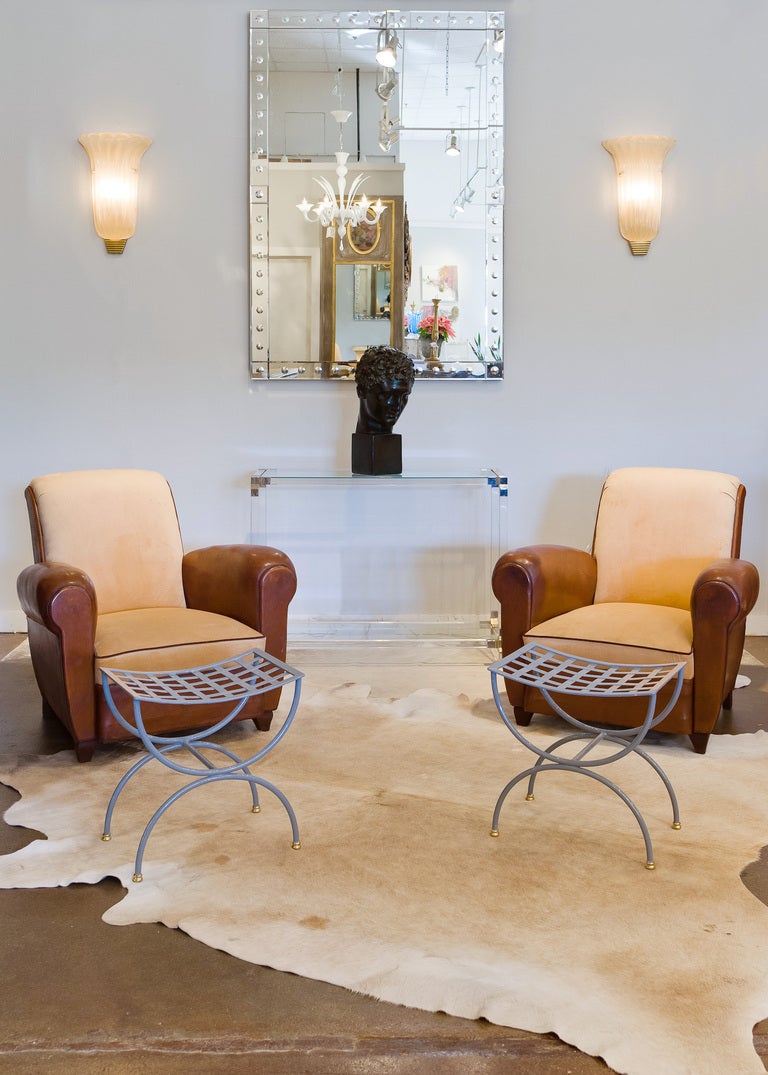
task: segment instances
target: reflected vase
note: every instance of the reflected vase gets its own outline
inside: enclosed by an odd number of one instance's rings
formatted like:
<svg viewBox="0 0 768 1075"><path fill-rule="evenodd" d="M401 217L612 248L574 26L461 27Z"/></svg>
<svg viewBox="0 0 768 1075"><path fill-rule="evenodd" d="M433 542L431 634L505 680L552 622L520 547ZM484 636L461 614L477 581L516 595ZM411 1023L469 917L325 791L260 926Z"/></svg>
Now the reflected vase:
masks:
<svg viewBox="0 0 768 1075"><path fill-rule="evenodd" d="M419 351L422 357L429 359L433 356L432 346L433 342L430 337L419 337ZM442 337L437 340L437 357L441 356L440 355L444 340Z"/></svg>

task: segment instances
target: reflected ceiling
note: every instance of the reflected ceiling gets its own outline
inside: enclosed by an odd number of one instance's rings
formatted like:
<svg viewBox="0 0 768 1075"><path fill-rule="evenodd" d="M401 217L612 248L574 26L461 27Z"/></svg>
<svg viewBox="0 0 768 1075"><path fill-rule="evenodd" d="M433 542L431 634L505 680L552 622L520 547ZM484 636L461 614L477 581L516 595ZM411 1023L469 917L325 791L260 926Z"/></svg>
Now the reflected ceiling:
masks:
<svg viewBox="0 0 768 1075"><path fill-rule="evenodd" d="M407 38L407 50L398 52L398 71L402 104L402 127L416 130L435 129L436 137L444 137L447 114L455 119L457 128L467 124L467 87L478 88L478 70L486 65L485 44L478 48L478 34L464 35L452 28L449 35L446 28L431 29L427 26ZM307 25L306 30L272 28L270 32L270 69L281 72L336 71L340 66L345 70L375 71L379 69L375 57L376 30L347 27L342 23L334 29ZM477 97L473 109L476 125ZM478 28L484 24L478 12Z"/></svg>

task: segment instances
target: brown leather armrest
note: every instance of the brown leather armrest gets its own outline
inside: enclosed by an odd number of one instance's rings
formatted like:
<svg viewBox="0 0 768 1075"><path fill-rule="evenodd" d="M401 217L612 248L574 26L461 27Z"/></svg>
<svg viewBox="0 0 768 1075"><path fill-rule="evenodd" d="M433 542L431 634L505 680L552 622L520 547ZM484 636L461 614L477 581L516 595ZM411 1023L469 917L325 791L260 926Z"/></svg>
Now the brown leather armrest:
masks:
<svg viewBox="0 0 768 1075"><path fill-rule="evenodd" d="M188 607L226 615L266 635L265 649L274 656L284 660L288 605L295 594L297 583L295 569L289 557L281 551L267 546L245 545L210 546L189 552L182 560L183 583Z"/></svg>
<svg viewBox="0 0 768 1075"><path fill-rule="evenodd" d="M756 603L759 590L759 575L756 567L747 560L726 558L712 563L699 574L692 588L691 607L693 630L695 732L710 719L712 723L703 730L710 730L723 701L733 689L743 651L747 616Z"/></svg>
<svg viewBox="0 0 768 1075"><path fill-rule="evenodd" d="M44 700L71 732L81 761L90 756L96 743L96 729L94 683L94 648L97 613L97 603L93 583L84 572L65 563L43 562L26 567L17 578L17 592L21 606L27 617L29 645L36 679Z"/></svg>
<svg viewBox="0 0 768 1075"><path fill-rule="evenodd" d="M709 618L716 618L727 624L740 615L746 616L755 605L759 591L759 574L754 564L743 559L725 558L711 563L699 574L692 587L691 606L695 620L700 615Z"/></svg>
<svg viewBox="0 0 768 1075"><path fill-rule="evenodd" d="M534 545L520 548L502 555L495 566L492 579L493 591L501 605L502 649L505 655L522 645L523 635L530 627L561 614L592 603L595 594L597 570L595 558L585 551L565 546L549 545Z"/></svg>
<svg viewBox="0 0 768 1075"><path fill-rule="evenodd" d="M93 651L97 610L95 590L89 577L82 571L68 564L55 562L46 562L31 565L23 570L17 579L17 592L22 609L28 618L58 635L71 631L76 632Z"/></svg>

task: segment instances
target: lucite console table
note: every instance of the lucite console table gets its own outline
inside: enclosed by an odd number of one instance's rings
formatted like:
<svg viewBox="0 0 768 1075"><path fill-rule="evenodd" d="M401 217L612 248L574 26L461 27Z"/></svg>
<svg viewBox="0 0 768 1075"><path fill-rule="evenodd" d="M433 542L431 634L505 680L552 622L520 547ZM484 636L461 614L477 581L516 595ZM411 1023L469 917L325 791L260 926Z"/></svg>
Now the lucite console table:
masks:
<svg viewBox="0 0 768 1075"><path fill-rule="evenodd" d="M492 467L411 468L398 475L358 475L346 470L320 470L310 466L264 467L251 474L251 541L281 547L296 565L299 585L289 613L289 634L294 641L357 640L391 641L448 639L488 645L497 641L499 618L491 587L492 567L507 544L508 477Z"/></svg>

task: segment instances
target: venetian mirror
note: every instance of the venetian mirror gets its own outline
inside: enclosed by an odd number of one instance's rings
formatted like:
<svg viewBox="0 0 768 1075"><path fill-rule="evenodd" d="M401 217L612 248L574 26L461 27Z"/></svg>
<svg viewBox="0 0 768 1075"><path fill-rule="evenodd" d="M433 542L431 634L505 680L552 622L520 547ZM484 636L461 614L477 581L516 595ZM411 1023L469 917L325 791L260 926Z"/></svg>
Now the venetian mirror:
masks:
<svg viewBox="0 0 768 1075"><path fill-rule="evenodd" d="M388 343L412 355L418 378L486 380L503 377L502 281L503 277L503 92L504 14L497 12L320 12L258 10L250 14L250 107L251 377L274 380L353 380L356 361L368 345Z"/></svg>

